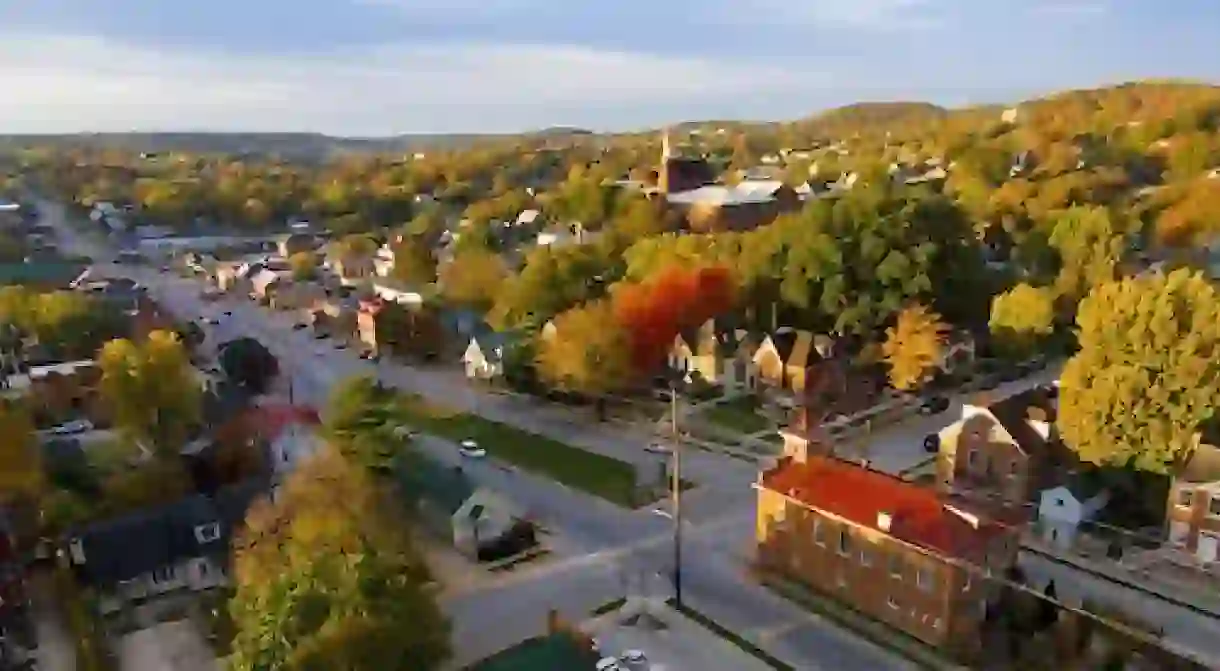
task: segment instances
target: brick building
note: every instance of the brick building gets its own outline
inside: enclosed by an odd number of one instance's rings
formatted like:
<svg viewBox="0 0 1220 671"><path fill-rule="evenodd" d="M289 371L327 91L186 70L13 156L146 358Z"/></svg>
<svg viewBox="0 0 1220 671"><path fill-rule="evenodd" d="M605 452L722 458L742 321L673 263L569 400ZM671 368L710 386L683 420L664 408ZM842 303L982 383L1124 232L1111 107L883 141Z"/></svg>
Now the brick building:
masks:
<svg viewBox="0 0 1220 671"><path fill-rule="evenodd" d="M781 461L761 474L757 486L757 559L761 569L797 582L951 654L967 657L976 654L987 606L995 587L985 576L1002 575L1015 562L1019 546L1018 529L980 516L934 491L838 458L818 439L800 441L793 432Z"/></svg>

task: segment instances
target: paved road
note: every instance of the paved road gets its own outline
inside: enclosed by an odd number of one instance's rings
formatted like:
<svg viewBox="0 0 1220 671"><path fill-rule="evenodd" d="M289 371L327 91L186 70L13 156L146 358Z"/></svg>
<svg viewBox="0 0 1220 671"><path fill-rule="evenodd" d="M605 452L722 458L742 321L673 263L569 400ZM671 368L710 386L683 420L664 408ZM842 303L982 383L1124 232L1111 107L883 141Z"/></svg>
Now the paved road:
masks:
<svg viewBox="0 0 1220 671"><path fill-rule="evenodd" d="M507 494L555 531L556 561L515 574L491 592L468 593L445 604L455 621L459 647L486 653L539 631L550 607L575 615L623 594L624 576L647 576L663 590L671 563L670 522L646 510L628 511L489 460L466 465L473 478ZM243 334L259 338L279 357L298 401L321 404L333 383L358 372L372 372L386 382L530 430L636 463L652 463L657 458L643 451L646 436L624 436L623 428L602 429L559 419L525 401L474 392L458 375L385 364L375 366L313 340L305 331L293 331L287 315L272 315L247 301L227 300L216 306L201 303L198 284L142 267L111 265L109 251L65 225L60 208L44 202L44 217L61 232L61 247L98 259L100 273L131 277L145 285L155 300L182 320L229 310L209 336L221 342ZM753 532L750 484L757 477L753 468L731 459L692 452L684 464L685 473L720 495L691 499L683 565L684 595L689 603L732 630L749 634L778 627L789 627L788 633L766 645L773 654L803 669L831 671L845 668L906 669L915 667L872 644L820 620L747 580L737 554ZM455 446L430 438L423 446L441 459L457 461Z"/></svg>
<svg viewBox="0 0 1220 671"><path fill-rule="evenodd" d="M1152 625L1163 628L1165 640L1176 650L1187 654L1201 661L1210 661L1215 668L1220 668L1220 619L1203 615L1109 581L1047 559L1034 553L1026 551L1020 554L1019 564L1026 574L1030 585L1044 591L1050 581L1054 580L1056 593L1064 603L1074 604L1086 600L1132 614Z"/></svg>
<svg viewBox="0 0 1220 671"><path fill-rule="evenodd" d="M628 511L559 486L550 481L486 461L465 466L476 480L503 492L559 534L555 538L557 561L512 577L506 584L486 592L463 595L446 604L457 625L457 636L474 650L495 650L534 632L551 606L574 615L622 594L624 576L667 574L672 563L669 522L647 511ZM684 546L684 593L692 604L729 628L747 634L779 629L785 633L769 641L767 650L804 668L904 668L906 664L753 585L744 576L740 556L750 542L755 467L716 455L688 450L684 463L685 474L703 485L686 496L684 510L689 525ZM649 434L594 426L565 410L556 412L519 398L497 396L469 387L457 372L409 368L389 362L373 365L293 327L293 316L267 311L244 299L226 299L214 305L201 302L198 283L145 268L107 266L104 272L124 274L144 283L162 305L184 319L230 311L208 337L220 342L247 334L265 343L281 360L297 401L322 405L333 383L355 374L371 374L390 384L594 451L639 464L655 463L657 457L641 450ZM1039 585L1053 578L1061 595L1089 598L1145 613L1165 628L1166 638L1183 649L1220 660L1220 622L1036 557L1023 556L1022 564ZM910 420L870 435L868 453L875 467L898 472L926 458L921 449L923 437L961 416L961 398L942 414ZM61 247L100 259L109 258L105 250L67 229L62 236ZM1004 385L992 393L1001 397L1053 379L1053 370L1033 378ZM457 462L455 446L431 439L424 447L440 458ZM54 208L47 207L48 221L55 223Z"/></svg>

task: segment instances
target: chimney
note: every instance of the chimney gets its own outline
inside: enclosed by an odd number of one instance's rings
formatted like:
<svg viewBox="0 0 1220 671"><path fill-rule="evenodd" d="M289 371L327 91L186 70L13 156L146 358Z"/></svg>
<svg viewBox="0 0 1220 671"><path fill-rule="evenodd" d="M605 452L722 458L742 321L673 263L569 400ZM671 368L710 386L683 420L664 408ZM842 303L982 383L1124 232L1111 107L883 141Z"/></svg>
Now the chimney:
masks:
<svg viewBox="0 0 1220 671"><path fill-rule="evenodd" d="M879 530L889 533L892 522L892 517L889 513L883 512L877 512L877 520L876 524Z"/></svg>

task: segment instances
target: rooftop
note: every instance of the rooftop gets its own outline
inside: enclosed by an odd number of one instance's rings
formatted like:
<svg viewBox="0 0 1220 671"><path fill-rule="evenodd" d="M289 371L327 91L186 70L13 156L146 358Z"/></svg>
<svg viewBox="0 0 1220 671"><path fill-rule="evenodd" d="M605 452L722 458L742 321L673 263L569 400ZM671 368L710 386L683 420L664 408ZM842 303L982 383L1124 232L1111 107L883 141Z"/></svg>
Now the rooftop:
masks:
<svg viewBox="0 0 1220 671"><path fill-rule="evenodd" d="M572 636L560 633L529 639L489 657L468 667L467 671L533 671L552 670L577 671L594 669L598 659L597 654L583 648Z"/></svg>
<svg viewBox="0 0 1220 671"><path fill-rule="evenodd" d="M692 190L670 193L666 195L669 202L684 205L708 204L721 206L762 203L771 202L774 198L774 188L769 192L760 187L751 185L744 188L740 185L733 187L718 185L707 185Z"/></svg>
<svg viewBox="0 0 1220 671"><path fill-rule="evenodd" d="M897 539L953 558L974 559L983 551L986 540L1001 530L1001 526L962 514L935 492L884 473L833 458L812 456L805 462L786 459L762 475L761 487L786 495L818 510L838 516L858 525L882 531ZM889 516L889 531L878 526L882 516Z"/></svg>

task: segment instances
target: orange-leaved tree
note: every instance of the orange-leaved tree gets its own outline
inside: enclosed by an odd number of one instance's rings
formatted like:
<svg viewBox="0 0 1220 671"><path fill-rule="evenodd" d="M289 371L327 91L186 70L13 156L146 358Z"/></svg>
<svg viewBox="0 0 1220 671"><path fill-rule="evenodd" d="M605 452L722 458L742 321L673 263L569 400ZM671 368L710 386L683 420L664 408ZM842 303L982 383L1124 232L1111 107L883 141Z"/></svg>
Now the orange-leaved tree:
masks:
<svg viewBox="0 0 1220 671"><path fill-rule="evenodd" d="M629 337L632 363L637 373L645 375L656 372L663 364L675 337L683 330L697 326L728 311L734 303L734 285L732 276L727 268L716 266L697 268L683 268L671 266L642 283L619 285L614 292L615 315Z"/></svg>

